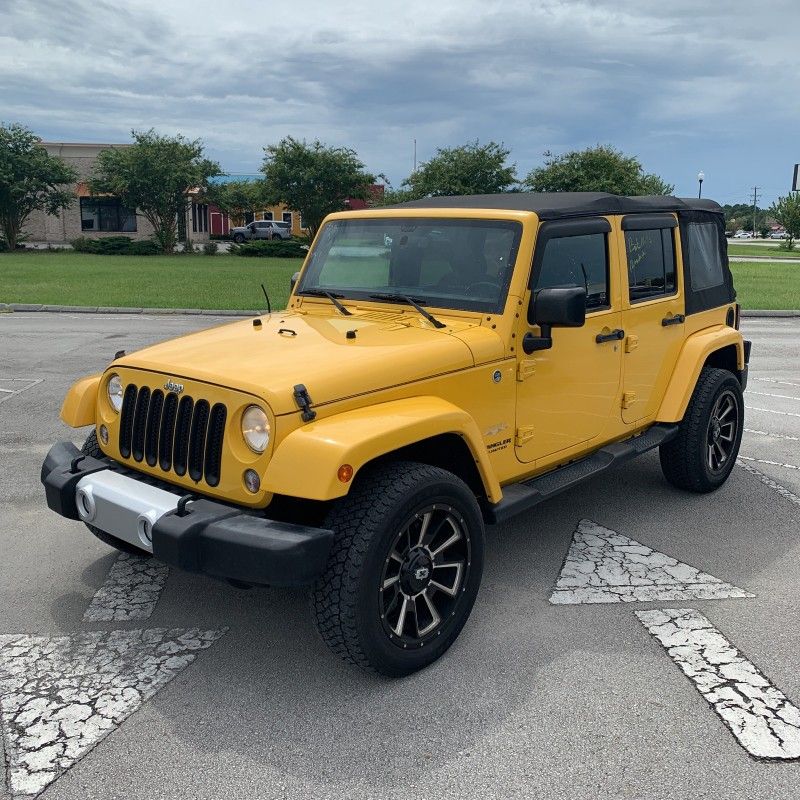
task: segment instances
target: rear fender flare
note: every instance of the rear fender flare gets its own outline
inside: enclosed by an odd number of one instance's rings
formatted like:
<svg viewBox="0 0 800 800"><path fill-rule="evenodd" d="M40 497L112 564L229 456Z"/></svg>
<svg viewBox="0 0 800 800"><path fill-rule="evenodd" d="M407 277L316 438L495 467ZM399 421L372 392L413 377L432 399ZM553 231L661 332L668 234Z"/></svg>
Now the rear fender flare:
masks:
<svg viewBox="0 0 800 800"><path fill-rule="evenodd" d="M737 370L742 371L745 367L744 345L741 334L735 329L725 326L715 326L692 335L687 339L680 353L656 418L657 422L680 422L684 416L701 371L709 356L722 348L734 345L736 349Z"/></svg>

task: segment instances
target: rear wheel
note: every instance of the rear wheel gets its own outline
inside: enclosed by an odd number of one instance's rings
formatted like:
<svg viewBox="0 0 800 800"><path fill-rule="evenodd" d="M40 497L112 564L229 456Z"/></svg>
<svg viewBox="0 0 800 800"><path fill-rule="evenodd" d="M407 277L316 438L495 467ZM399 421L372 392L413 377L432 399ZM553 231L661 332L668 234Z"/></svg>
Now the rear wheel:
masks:
<svg viewBox="0 0 800 800"><path fill-rule="evenodd" d="M741 386L737 378L728 370L706 367L701 373L677 436L660 447L660 459L663 472L668 481L677 487L700 493L713 491L725 482L734 466L742 437L744 418L744 405Z"/></svg>
<svg viewBox="0 0 800 800"><path fill-rule="evenodd" d="M240 244L244 242L245 238L243 234L239 233L238 233L233 236L233 240L235 243Z"/></svg>
<svg viewBox="0 0 800 800"><path fill-rule="evenodd" d="M331 649L346 660L366 670L393 677L409 674L432 663L450 647L467 621L478 592L483 564L483 523L475 497L463 481L443 469L410 462L384 464L361 475L348 496L337 503L325 523L337 533L326 570L313 589L311 601L314 618L322 638Z"/></svg>
<svg viewBox="0 0 800 800"><path fill-rule="evenodd" d="M144 558L148 558L152 555L146 551L117 538L87 523L84 523L94 536L104 543L119 551L140 556ZM92 431L81 448L81 452L89 456L100 459L104 457L97 440L96 432Z"/></svg>

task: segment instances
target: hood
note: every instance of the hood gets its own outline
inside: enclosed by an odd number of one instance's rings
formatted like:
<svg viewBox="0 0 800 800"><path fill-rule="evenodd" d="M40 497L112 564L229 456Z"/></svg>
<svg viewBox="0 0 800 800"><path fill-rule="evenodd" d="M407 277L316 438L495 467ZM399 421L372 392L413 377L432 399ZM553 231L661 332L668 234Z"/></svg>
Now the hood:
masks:
<svg viewBox="0 0 800 800"><path fill-rule="evenodd" d="M286 312L260 317L260 326L250 319L180 337L128 355L114 362L124 366L158 372L170 378L194 379L248 392L265 400L276 415L297 412L292 390L295 385L304 383L315 406L473 366L475 362L472 349L460 335L482 332L477 323L467 320L454 320L446 330L436 330L411 315L391 310L386 313L362 310L350 316L325 316L308 313ZM498 340L496 334L483 331Z"/></svg>

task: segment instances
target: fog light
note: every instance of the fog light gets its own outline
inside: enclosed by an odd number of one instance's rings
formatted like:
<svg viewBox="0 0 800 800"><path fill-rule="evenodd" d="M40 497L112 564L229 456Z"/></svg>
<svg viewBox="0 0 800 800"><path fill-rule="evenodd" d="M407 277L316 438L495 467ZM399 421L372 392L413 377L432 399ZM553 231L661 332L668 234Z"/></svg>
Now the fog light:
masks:
<svg viewBox="0 0 800 800"><path fill-rule="evenodd" d="M104 425L100 425L99 432L100 438L103 444L107 446L109 439L109 433L107 427Z"/></svg>
<svg viewBox="0 0 800 800"><path fill-rule="evenodd" d="M244 472L243 478L246 489L251 493L255 494L260 490L260 477L253 469L249 469Z"/></svg>
<svg viewBox="0 0 800 800"><path fill-rule="evenodd" d="M337 476L340 482L345 483L349 482L352 479L354 472L352 465L348 464L343 464L338 468Z"/></svg>

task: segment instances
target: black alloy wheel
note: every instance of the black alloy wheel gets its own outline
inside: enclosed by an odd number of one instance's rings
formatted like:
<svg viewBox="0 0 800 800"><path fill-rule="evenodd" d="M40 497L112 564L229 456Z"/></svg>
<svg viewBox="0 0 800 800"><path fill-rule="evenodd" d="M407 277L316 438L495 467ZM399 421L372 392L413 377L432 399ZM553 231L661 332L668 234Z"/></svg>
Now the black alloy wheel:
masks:
<svg viewBox="0 0 800 800"><path fill-rule="evenodd" d="M325 643L345 660L370 672L392 677L408 675L435 661L452 645L466 622L478 593L483 565L483 519L474 493L460 478L441 468L413 462L387 462L366 468L357 475L349 494L334 505L323 526L334 530L335 538L326 569L313 588L310 603L318 630Z"/></svg>

